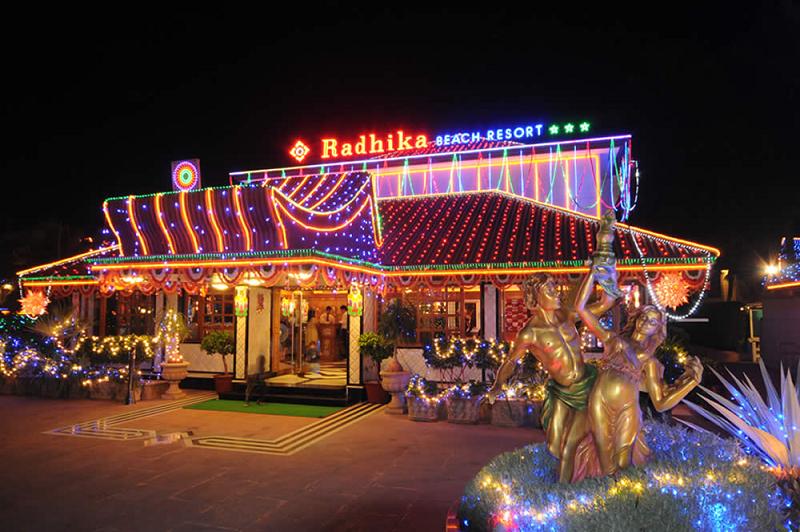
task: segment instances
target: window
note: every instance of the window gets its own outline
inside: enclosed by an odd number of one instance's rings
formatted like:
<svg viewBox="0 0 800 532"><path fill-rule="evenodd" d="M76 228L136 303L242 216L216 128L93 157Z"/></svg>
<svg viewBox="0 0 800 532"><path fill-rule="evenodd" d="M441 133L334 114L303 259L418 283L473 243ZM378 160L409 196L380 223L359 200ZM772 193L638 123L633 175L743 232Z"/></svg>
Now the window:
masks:
<svg viewBox="0 0 800 532"><path fill-rule="evenodd" d="M107 314L108 324L106 330L106 334L126 335L135 334L139 335L154 334L154 296L145 295L139 292L134 292L129 295L118 294L108 300Z"/></svg>
<svg viewBox="0 0 800 532"><path fill-rule="evenodd" d="M446 288L422 290L418 292L403 293L403 301L415 307L417 324L416 335L417 343L423 345L430 344L435 336L441 335L452 336L465 336L471 333L464 329L467 325L463 287L450 287ZM472 325L472 320L479 321L479 317L470 319L469 325Z"/></svg>
<svg viewBox="0 0 800 532"><path fill-rule="evenodd" d="M189 334L185 341L190 343L195 342L200 342L204 336L213 331L226 331L233 332L235 325L234 294L210 294L205 296L191 295L183 295L179 300L179 308L186 318Z"/></svg>

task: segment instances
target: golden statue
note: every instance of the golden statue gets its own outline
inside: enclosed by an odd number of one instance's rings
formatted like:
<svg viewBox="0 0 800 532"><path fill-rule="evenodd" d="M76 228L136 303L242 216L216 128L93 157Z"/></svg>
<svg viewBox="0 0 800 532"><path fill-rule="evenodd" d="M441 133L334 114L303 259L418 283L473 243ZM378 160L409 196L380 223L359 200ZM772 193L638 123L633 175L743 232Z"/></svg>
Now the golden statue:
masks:
<svg viewBox="0 0 800 532"><path fill-rule="evenodd" d="M584 365L580 345L580 336L576 328L577 315L574 309L562 307L561 295L553 278L546 274L535 274L523 284L525 303L532 315L517 336L509 356L499 369L496 380L486 396L492 404L504 385L513 374L519 360L530 350L550 375L542 416L542 423L546 433L548 451L560 460L559 477L562 482L569 482L573 475L574 457L578 445L590 431L585 409L597 372L593 365ZM604 293L600 301L587 306L587 311L597 316L606 313L614 303L614 298Z"/></svg>
<svg viewBox="0 0 800 532"><path fill-rule="evenodd" d="M574 309L563 308L560 293L553 278L546 274L535 274L523 284L525 303L532 315L518 334L509 357L500 368L495 382L486 397L493 402L513 373L518 361L529 350L550 374L542 415L548 449L559 461L559 482L573 482L586 477L607 474L644 460L649 452L641 435L642 422L638 399L639 387L642 383L659 411L670 409L696 386L702 375L702 366L695 357L688 361L688 371L671 387L663 383L663 368L653 355L665 336L665 317L656 307L647 307L618 335L602 328L597 317L608 311L622 294L617 284L616 262L613 251L615 216L609 211L601 220L590 271L580 285ZM580 347L580 337L575 325L579 317L604 344L605 352L600 371L593 365L584 363ZM588 301L594 290L596 282L603 288L600 300L589 305Z"/></svg>
<svg viewBox="0 0 800 532"><path fill-rule="evenodd" d="M642 415L639 403L639 389L648 393L656 409L661 412L671 409L702 380L703 366L695 356L687 360L685 373L672 385L666 385L663 379L664 367L653 355L666 336L666 317L657 307L647 305L630 317L626 326L619 334L604 329L586 304L594 287L593 282L596 275L606 275L594 267L580 288L576 304L578 313L584 323L605 345L598 376L589 397L588 416L591 432L578 447L572 482L591 476L610 475L633 464L638 465L644 462L649 454L642 432Z"/></svg>

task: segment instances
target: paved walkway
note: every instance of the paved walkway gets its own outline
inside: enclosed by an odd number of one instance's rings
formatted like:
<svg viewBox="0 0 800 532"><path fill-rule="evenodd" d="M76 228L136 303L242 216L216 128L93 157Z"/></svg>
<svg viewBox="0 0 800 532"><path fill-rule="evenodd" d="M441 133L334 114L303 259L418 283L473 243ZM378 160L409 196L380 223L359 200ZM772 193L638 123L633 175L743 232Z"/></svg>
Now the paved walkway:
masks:
<svg viewBox="0 0 800 532"><path fill-rule="evenodd" d="M316 433L317 419L177 409L142 417L129 413L161 406L166 402L143 402L131 407L103 401L70 401L4 396L0 398L0 454L3 458L0 515L4 530L178 530L304 531L309 530L390 530L443 531L447 508L459 497L466 482L494 455L543 438L541 431L441 423L416 423L380 412L360 416L354 423L336 423L336 430L291 453L226 452L186 444L219 435L239 440L292 440L294 434ZM113 423L113 429L134 435L132 439L56 436L49 431L100 418L123 420L129 416L133 419ZM142 430L141 438L127 430Z"/></svg>

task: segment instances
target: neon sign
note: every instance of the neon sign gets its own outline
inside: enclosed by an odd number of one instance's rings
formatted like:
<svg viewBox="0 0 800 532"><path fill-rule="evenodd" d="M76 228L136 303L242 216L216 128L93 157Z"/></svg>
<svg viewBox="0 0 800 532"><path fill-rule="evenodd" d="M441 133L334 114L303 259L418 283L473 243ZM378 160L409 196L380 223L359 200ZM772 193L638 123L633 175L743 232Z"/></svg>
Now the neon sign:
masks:
<svg viewBox="0 0 800 532"><path fill-rule="evenodd" d="M428 135L424 134L407 134L402 130L396 130L391 133L380 135L373 133L365 133L348 140L332 137L321 138L319 142L319 159L324 160L338 159L356 156L368 156L422 149L429 147ZM514 141L521 142L539 139L543 137L550 136L588 133L591 126L588 121L576 123L554 123L547 125L540 123L531 123L508 127L474 130L446 132L435 135L433 144L437 147L466 144L482 141ZM302 163L313 150L300 139L287 151L297 162Z"/></svg>
<svg viewBox="0 0 800 532"><path fill-rule="evenodd" d="M341 142L335 138L325 138L321 139L322 144L321 159L326 159L356 155L375 155L390 152L401 151L427 147L428 143L427 136L423 134L413 135L406 135L403 130L396 130L396 138L393 132L380 138L374 133L358 136L356 142Z"/></svg>
<svg viewBox="0 0 800 532"><path fill-rule="evenodd" d="M378 155L389 152L403 151L428 147L428 137L424 134L408 135L401 129L394 132L380 136L374 133L358 135L354 140L345 140L330 137L320 139L320 160L335 159L360 155ZM300 163L312 150L298 139L288 153Z"/></svg>
<svg viewBox="0 0 800 532"><path fill-rule="evenodd" d="M578 124L570 123L562 124L553 124L546 128L544 124L529 124L512 127L494 128L485 130L452 132L436 135L435 140L436 146L445 146L470 143L482 140L495 141L517 141L541 138L546 132L550 135L557 135L562 131L568 135L576 132L585 133L589 132L590 123L585 121Z"/></svg>

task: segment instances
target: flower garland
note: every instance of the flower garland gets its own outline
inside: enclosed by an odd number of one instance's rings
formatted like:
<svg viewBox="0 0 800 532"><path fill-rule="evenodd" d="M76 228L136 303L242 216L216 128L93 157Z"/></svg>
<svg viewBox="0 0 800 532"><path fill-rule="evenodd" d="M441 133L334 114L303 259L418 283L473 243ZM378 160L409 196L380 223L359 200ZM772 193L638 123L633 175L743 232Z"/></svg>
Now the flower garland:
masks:
<svg viewBox="0 0 800 532"><path fill-rule="evenodd" d="M431 404L440 404L447 396L450 390L439 391L437 383L425 379L419 375L413 375L410 380L406 391L406 395Z"/></svg>

